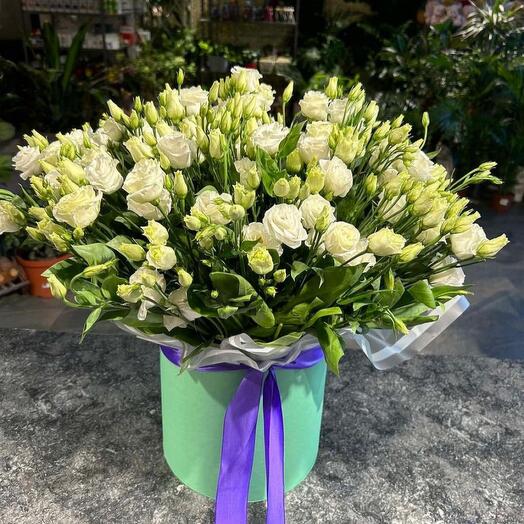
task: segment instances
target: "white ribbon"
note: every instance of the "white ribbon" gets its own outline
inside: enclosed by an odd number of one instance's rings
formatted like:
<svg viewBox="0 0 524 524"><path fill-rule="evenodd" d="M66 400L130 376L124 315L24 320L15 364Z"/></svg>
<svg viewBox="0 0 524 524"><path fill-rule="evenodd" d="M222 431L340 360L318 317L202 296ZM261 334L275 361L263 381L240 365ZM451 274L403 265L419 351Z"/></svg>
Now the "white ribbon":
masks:
<svg viewBox="0 0 524 524"><path fill-rule="evenodd" d="M469 306L469 302L462 296L458 296L427 314L440 316L435 322L421 324L411 329L407 335L401 335L390 329L373 329L364 334L356 334L348 328L337 330L348 348L362 350L376 369L385 370L412 358L421 351L463 313ZM291 346L282 346L267 344L262 345L254 341L249 335L243 333L225 339L218 345L213 345L191 357L188 368L192 369L215 364L242 364L264 372L275 364L283 365L293 361L301 352L318 346L318 339L307 333ZM115 323L122 329L144 340L158 344L181 349L185 357L194 351L194 347L173 337L162 335L147 335L134 328L115 321Z"/></svg>

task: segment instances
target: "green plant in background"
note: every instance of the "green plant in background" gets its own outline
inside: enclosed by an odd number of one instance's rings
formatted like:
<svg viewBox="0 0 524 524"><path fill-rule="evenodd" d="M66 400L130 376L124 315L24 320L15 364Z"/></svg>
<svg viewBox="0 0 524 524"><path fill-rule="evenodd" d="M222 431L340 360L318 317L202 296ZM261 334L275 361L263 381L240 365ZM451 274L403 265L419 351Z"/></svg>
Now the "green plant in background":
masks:
<svg viewBox="0 0 524 524"><path fill-rule="evenodd" d="M0 117L15 123L23 130L38 126L54 132L67 127L78 125L85 121L92 121L100 111L105 99L113 93L106 82L104 71L95 75L91 69L85 68L83 78L79 73L81 51L88 26L82 26L76 34L70 47L63 59L57 34L53 26L45 24L42 31L44 45L41 54L41 63L37 66L13 62L0 58L0 94L4 102Z"/></svg>
<svg viewBox="0 0 524 524"><path fill-rule="evenodd" d="M507 9L502 1L498 0L476 8L461 31L454 33L451 24L447 23L432 28L412 38L405 27L388 42L373 65L381 99L393 114L401 110L412 125L419 126L422 111L427 110L437 126L429 140L435 145L440 142L449 145L453 152L455 164L459 170L469 170L480 161L490 158L499 162L498 174L504 181L503 191L510 190L514 182L517 169L524 161L524 60L524 46L522 8L516 5Z"/></svg>
<svg viewBox="0 0 524 524"><path fill-rule="evenodd" d="M0 182L7 180L10 176L11 172L11 159L9 155L4 154L0 154ZM0 120L0 147L1 144L10 140L14 137L15 133L15 129L13 125L7 122Z"/></svg>

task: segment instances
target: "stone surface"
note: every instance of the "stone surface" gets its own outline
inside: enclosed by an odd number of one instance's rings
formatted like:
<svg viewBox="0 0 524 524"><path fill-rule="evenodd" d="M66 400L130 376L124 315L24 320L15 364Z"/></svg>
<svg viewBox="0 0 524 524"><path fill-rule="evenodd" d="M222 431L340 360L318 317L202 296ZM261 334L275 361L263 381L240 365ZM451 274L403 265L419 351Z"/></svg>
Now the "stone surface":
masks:
<svg viewBox="0 0 524 524"><path fill-rule="evenodd" d="M447 523L519 523L524 513L522 478L524 421L522 416L524 376L524 362L479 357L431 356L419 357L389 372L376 372L361 353L352 353L343 361L341 378L329 377L318 463L304 483L287 495L288 523ZM125 336L92 335L80 346L76 335L8 329L0 329L0 522L7 524L168 523L212 523L213 503L184 487L170 473L162 458L157 349L152 345ZM250 505L250 523L264 523L264 504Z"/></svg>

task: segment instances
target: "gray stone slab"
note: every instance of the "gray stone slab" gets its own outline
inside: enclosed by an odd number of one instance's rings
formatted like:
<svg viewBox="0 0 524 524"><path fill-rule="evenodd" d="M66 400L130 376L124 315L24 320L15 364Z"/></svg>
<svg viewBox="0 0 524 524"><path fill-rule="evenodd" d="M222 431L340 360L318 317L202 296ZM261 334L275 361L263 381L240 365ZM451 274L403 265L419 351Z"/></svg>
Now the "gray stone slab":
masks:
<svg viewBox="0 0 524 524"><path fill-rule="evenodd" d="M523 440L524 362L497 359L448 356L420 357L388 372L376 372L361 353L352 353L343 361L341 378L329 377L318 463L304 483L287 495L288 523L447 523L519 523L524 515L522 476L524 463ZM157 349L153 345L128 337L92 335L80 346L76 335L32 331L0 329L0 522L7 524L168 523L212 523L213 503L187 489L172 476L162 458ZM264 504L250 505L250 523L264 523Z"/></svg>

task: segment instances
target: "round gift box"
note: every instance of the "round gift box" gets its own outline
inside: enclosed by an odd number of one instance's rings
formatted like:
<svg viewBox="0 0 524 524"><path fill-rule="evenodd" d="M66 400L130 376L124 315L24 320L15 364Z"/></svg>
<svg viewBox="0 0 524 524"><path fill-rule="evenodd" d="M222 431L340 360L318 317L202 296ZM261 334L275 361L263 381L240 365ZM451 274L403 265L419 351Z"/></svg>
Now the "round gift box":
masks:
<svg viewBox="0 0 524 524"><path fill-rule="evenodd" d="M182 371L160 351L163 446L165 458L170 468L179 480L195 491L208 497L215 499L220 462L224 416L228 405L244 375L245 371ZM314 465L317 457L322 414L326 373L326 364L323 360L311 367L303 369L276 369L276 377L282 401L285 451L284 462L285 488L288 492L304 480ZM266 500L263 414L261 402L258 418L254 460L250 485L249 502Z"/></svg>

